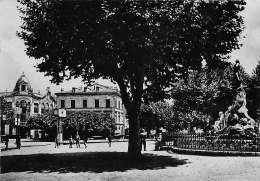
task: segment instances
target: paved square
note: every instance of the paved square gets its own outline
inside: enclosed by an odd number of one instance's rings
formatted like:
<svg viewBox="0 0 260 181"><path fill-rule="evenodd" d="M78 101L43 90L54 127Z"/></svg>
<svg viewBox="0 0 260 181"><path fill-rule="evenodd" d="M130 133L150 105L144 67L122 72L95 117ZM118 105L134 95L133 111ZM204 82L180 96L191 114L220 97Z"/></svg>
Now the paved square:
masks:
<svg viewBox="0 0 260 181"><path fill-rule="evenodd" d="M22 142L22 146L21 150L13 149L1 152L1 169L2 173L0 175L1 181L12 180L36 181L66 180L70 181L77 180L111 180L126 181L131 180L135 181L144 180L156 181L160 180L165 181L169 180L174 181L199 181L203 180L212 181L260 181L260 157L219 157L184 155L169 153L165 151L153 151L155 142L149 141L147 145L147 151L143 152L143 159L139 161L129 160L126 156L127 146L127 142L113 142L112 147L108 147L108 144L104 142L96 143L89 143L86 150L82 144L80 148L71 148L67 145L63 145L59 148L54 148L54 143L48 142ZM10 147L16 146L11 142Z"/></svg>

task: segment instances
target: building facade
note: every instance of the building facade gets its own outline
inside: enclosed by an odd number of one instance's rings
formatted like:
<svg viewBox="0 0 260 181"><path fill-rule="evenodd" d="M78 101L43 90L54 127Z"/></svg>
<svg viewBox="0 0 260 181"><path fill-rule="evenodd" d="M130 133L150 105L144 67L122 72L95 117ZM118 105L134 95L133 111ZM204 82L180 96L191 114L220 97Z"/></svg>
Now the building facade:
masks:
<svg viewBox="0 0 260 181"><path fill-rule="evenodd" d="M4 98L13 110L20 110L19 113L15 111L15 118L19 118L20 133L21 137L26 137L30 136L34 138L37 134L41 138L41 130L30 130L26 127L26 123L29 117L39 114L43 114L45 112L53 109L56 107L56 103L55 99L51 94L49 88L46 89L46 93L43 95L39 93L34 93L29 81L24 72L19 78L16 83L13 92L4 92L0 93L0 96ZM17 135L17 131L16 127L6 123L3 120L1 123L1 135Z"/></svg>
<svg viewBox="0 0 260 181"><path fill-rule="evenodd" d="M73 88L69 91L62 91L55 94L57 101L57 107L60 108L66 109L66 111L91 111L99 113L109 113L115 120L115 126L116 128L115 133L119 135L125 135L125 130L128 126L126 116L126 112L118 89L110 87L105 86L95 83L92 87L77 88Z"/></svg>

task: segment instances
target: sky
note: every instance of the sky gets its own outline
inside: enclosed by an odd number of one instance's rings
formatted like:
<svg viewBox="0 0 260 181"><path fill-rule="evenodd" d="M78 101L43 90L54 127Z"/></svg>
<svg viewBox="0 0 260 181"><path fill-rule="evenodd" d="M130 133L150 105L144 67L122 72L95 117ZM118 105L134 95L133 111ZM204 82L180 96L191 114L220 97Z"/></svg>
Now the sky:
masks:
<svg viewBox="0 0 260 181"><path fill-rule="evenodd" d="M29 80L34 91L44 93L47 87L50 87L52 92L59 92L61 89L68 90L72 87L77 87L84 86L80 79L67 81L59 85L50 84L50 78L44 76L44 74L36 71L35 64L36 61L32 58L29 58L25 53L25 46L23 41L15 35L22 23L19 17L19 13L17 9L17 4L16 0L0 0L0 92L8 91L12 91L17 80L21 75L23 71ZM239 41L244 45L240 49L232 52L229 62L233 62L237 59L240 59L241 64L250 75L260 59L260 0L247 0L247 4L245 10L241 13L244 18L245 25L245 29ZM97 82L112 86L113 85L110 81L99 79Z"/></svg>

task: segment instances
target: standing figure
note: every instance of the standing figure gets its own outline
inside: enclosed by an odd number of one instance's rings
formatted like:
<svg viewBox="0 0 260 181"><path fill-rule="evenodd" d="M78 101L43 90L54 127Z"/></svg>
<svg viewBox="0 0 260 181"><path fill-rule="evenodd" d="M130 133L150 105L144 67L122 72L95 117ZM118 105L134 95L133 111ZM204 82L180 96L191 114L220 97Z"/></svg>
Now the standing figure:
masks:
<svg viewBox="0 0 260 181"><path fill-rule="evenodd" d="M159 133L158 137L156 137L156 139L155 150L158 151L161 149L162 137L162 133Z"/></svg>
<svg viewBox="0 0 260 181"><path fill-rule="evenodd" d="M59 146L58 137L55 137L55 148L58 148Z"/></svg>
<svg viewBox="0 0 260 181"><path fill-rule="evenodd" d="M70 136L69 139L69 148L72 148L73 140L72 136Z"/></svg>
<svg viewBox="0 0 260 181"><path fill-rule="evenodd" d="M108 142L109 147L111 147L112 139L111 133L110 130L107 136Z"/></svg>
<svg viewBox="0 0 260 181"><path fill-rule="evenodd" d="M144 150L145 152L146 150L146 136L147 134L144 129L141 129L140 134L141 147L141 151L143 146Z"/></svg>
<svg viewBox="0 0 260 181"><path fill-rule="evenodd" d="M21 140L19 135L18 137L17 135L16 140L17 149L20 149L21 147Z"/></svg>
<svg viewBox="0 0 260 181"><path fill-rule="evenodd" d="M75 142L76 140L76 147L79 148L80 148L80 137L78 133L76 136Z"/></svg>
<svg viewBox="0 0 260 181"><path fill-rule="evenodd" d="M6 151L8 148L9 139L7 135L5 141Z"/></svg>

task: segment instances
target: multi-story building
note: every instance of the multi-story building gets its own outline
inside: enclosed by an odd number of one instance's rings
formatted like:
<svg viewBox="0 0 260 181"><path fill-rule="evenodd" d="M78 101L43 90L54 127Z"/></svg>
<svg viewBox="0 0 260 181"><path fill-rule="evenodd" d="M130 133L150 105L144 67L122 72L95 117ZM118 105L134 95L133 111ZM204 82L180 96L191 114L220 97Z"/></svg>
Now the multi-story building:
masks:
<svg viewBox="0 0 260 181"><path fill-rule="evenodd" d="M41 131L43 130L29 130L26 126L26 122L30 116L41 114L47 111L54 109L56 105L56 102L49 89L49 88L46 89L46 93L43 95L39 93L34 93L30 83L28 79L25 75L24 72L17 81L15 85L14 90L11 92L2 92L0 93L0 97L3 97L14 111L16 108L20 108L19 115L18 114L20 121L20 133L22 137L30 136L34 137L37 136L41 137ZM16 127L11 125L10 123L6 123L3 121L1 121L1 135L16 135Z"/></svg>
<svg viewBox="0 0 260 181"><path fill-rule="evenodd" d="M115 119L115 123L116 129L115 133L122 135L125 133L125 128L127 128L126 112L123 104L119 90L116 88L106 86L95 83L92 87L77 88L73 88L69 91L63 91L55 93L57 100L57 107L66 109L66 111L88 111L108 113Z"/></svg>

